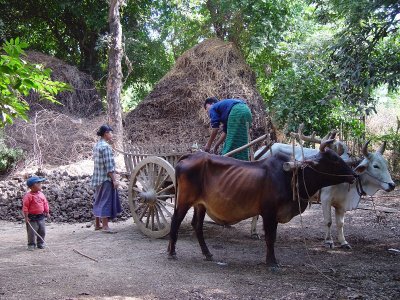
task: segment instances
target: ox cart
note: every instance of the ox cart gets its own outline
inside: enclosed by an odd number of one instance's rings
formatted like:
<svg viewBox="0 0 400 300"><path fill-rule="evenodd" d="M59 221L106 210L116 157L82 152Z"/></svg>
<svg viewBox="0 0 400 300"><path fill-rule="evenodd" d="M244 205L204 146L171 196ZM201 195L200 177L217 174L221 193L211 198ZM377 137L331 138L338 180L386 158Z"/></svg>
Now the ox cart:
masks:
<svg viewBox="0 0 400 300"><path fill-rule="evenodd" d="M120 151L123 155L129 181L128 192L129 205L133 219L140 231L146 235L153 238L160 238L169 234L171 221L175 205L175 166L181 156L199 149L196 145L174 145L143 148L131 145L125 144L124 151ZM267 135L263 135L244 146L224 155L229 156L235 153L266 139Z"/></svg>

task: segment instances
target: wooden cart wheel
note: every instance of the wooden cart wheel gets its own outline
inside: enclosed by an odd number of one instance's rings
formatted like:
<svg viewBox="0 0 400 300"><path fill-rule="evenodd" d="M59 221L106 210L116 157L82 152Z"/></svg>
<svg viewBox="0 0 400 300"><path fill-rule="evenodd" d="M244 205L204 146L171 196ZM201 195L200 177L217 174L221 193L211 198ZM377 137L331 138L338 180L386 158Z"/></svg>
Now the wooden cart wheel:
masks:
<svg viewBox="0 0 400 300"><path fill-rule="evenodd" d="M149 237L158 238L166 236L170 230L171 219L174 211L175 199L175 171L171 164L162 158L154 156L143 159L135 168L131 176L129 186L129 203L132 216L136 224L143 233Z"/></svg>

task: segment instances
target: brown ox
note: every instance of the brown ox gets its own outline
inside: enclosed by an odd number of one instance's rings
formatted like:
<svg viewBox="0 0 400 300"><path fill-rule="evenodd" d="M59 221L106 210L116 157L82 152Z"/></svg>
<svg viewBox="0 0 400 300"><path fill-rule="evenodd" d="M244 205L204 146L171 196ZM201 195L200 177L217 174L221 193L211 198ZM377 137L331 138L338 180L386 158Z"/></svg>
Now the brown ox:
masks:
<svg viewBox="0 0 400 300"><path fill-rule="evenodd" d="M176 182L177 190L176 205L171 224L170 239L168 250L170 258L176 258L175 246L180 225L190 207L194 206L194 215L191 223L195 230L201 249L207 260L212 260L212 256L204 240L203 233L203 223L206 212L217 224L229 225L260 214L263 219L267 251L266 260L268 266L277 266L274 250L274 245L276 238L277 224L287 222L300 213L299 205L302 213L308 205L308 197L323 187L345 182L352 183L354 179L354 173L336 153L325 147L331 140L322 144L319 153L309 158L298 172L298 181L300 204L293 200L291 181L293 172L287 172L283 170L283 164L290 161L290 156L279 154L262 160L251 162L242 161L227 157L223 157L202 152L186 155L182 157L176 166Z"/></svg>

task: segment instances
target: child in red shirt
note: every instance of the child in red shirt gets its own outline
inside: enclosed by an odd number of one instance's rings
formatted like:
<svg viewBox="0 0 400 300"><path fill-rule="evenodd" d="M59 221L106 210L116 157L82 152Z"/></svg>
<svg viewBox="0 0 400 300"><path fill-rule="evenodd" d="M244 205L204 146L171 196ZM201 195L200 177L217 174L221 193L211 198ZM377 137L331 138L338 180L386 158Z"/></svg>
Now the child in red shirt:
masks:
<svg viewBox="0 0 400 300"><path fill-rule="evenodd" d="M45 217L49 217L49 207L47 199L41 191L42 187L42 182L47 179L34 176L27 179L27 185L31 190L25 194L23 198L23 212L26 224L28 239L28 250L34 250L36 246L40 249L44 249L45 227ZM37 237L35 230L37 233L40 237Z"/></svg>

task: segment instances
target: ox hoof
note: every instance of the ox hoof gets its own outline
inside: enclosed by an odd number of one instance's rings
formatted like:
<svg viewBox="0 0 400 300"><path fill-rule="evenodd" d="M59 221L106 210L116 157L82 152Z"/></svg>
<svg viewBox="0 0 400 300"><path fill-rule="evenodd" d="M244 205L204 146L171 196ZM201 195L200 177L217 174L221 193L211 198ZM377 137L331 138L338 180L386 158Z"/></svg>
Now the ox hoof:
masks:
<svg viewBox="0 0 400 300"><path fill-rule="evenodd" d="M213 261L213 255L209 254L211 255L205 255L205 260L208 261Z"/></svg>
<svg viewBox="0 0 400 300"><path fill-rule="evenodd" d="M176 254L169 254L168 257L169 260L177 260L177 258Z"/></svg>
<svg viewBox="0 0 400 300"><path fill-rule="evenodd" d="M277 263L267 263L267 268L271 273L275 273L276 274L281 272L282 270L279 264Z"/></svg>
<svg viewBox="0 0 400 300"><path fill-rule="evenodd" d="M251 239L256 240L261 240L261 238L259 234L256 233L251 235Z"/></svg>
<svg viewBox="0 0 400 300"><path fill-rule="evenodd" d="M277 266L271 266L267 268L271 271L269 272L273 273L278 274L282 272L282 270L279 265L275 265Z"/></svg>
<svg viewBox="0 0 400 300"><path fill-rule="evenodd" d="M339 247L342 249L350 250L353 248L349 245L351 244L345 243L347 244L343 244Z"/></svg>
<svg viewBox="0 0 400 300"><path fill-rule="evenodd" d="M326 241L324 244L326 248L334 249L332 248L334 248L334 244L333 241Z"/></svg>

